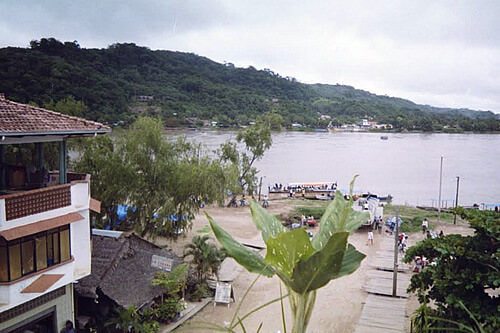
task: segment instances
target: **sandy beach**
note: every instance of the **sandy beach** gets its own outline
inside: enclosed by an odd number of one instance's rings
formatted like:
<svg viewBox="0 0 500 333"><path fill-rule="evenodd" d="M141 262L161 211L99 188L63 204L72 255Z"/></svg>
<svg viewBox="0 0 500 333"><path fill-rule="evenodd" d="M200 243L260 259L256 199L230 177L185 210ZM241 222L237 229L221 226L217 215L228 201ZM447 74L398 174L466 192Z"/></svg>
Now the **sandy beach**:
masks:
<svg viewBox="0 0 500 333"><path fill-rule="evenodd" d="M352 332L361 313L363 304L367 294L362 288L367 278L370 262L374 256L383 237L392 237L385 233L380 234L375 233L374 246L366 246L368 229L359 229L350 236L349 240L356 248L367 256L357 271L351 275L332 281L318 292L315 309L308 327L308 332ZM241 208L231 208L209 207L198 214L193 222L193 230L189 232L186 238L180 238L176 243L159 238L156 242L161 245L168 245L176 254L181 255L185 246L194 235L199 235L198 231L209 224L203 212L208 213L227 231L237 240L255 244L263 244L260 233L252 222L249 206ZM237 264L232 267L234 279L233 285L236 302L228 306L221 304L214 306L210 304L197 314L191 321L216 323L220 325L226 325L230 322L239 303L245 292L257 276L248 272ZM241 306L238 316L242 317L251 310L271 300L280 297L280 280L276 277L270 278L260 277ZM283 332L280 304L276 302L260 310L244 320L246 330L254 333L262 322L262 332ZM300 205L300 200L284 200L282 201L273 201L268 209L271 214L289 213L296 205ZM444 223L440 227L446 234L453 230L457 233L468 233L470 229L465 226L454 226ZM287 330L291 330L291 318L287 299L284 303L286 318ZM407 316L419 305L412 295L408 304ZM415 233L410 235L410 246L419 240L424 239L422 233ZM261 255L266 255L263 249ZM213 234L209 234L216 241Z"/></svg>

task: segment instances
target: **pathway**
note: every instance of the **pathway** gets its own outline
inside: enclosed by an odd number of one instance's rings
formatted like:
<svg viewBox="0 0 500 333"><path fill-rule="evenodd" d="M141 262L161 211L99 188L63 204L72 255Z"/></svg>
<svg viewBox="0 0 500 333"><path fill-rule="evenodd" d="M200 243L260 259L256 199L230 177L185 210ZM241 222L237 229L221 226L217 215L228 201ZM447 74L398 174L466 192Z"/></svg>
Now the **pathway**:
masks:
<svg viewBox="0 0 500 333"><path fill-rule="evenodd" d="M401 252L398 256L397 281L397 286L396 297L392 297L394 263L393 259L394 251L394 237L386 235L382 235L377 239L380 243L380 248L370 266L374 269L368 273L368 278L363 288L368 294L359 319L354 332L357 333L400 332L406 332L406 308L408 295L406 291L410 281L411 275L406 273L410 270L409 266L401 262Z"/></svg>

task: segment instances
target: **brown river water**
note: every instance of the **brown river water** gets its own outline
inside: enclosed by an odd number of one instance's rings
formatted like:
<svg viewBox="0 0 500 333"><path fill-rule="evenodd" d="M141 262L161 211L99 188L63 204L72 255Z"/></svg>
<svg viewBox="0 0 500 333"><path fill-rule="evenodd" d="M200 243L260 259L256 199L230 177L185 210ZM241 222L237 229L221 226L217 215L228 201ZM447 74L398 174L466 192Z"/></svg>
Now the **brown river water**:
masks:
<svg viewBox="0 0 500 333"><path fill-rule="evenodd" d="M490 134L423 134L417 133L387 134L389 140L380 140L381 133L349 133L282 132L273 134L273 146L257 164L263 179L262 191L267 192L268 184L296 182L318 182L337 181L339 189L347 189L350 181L355 174L359 174L355 187L356 191L371 192L380 195L392 194L395 203L402 204L430 206L439 196L440 159L443 155L442 200L449 199L448 208L454 204L450 201L455 199L457 182L455 177L460 176L459 205L468 205L486 203L500 204L500 135ZM236 132L228 131L191 131L181 132L175 131L168 134L185 135L189 141L194 141L204 144L209 151L215 149L224 141L236 137Z"/></svg>

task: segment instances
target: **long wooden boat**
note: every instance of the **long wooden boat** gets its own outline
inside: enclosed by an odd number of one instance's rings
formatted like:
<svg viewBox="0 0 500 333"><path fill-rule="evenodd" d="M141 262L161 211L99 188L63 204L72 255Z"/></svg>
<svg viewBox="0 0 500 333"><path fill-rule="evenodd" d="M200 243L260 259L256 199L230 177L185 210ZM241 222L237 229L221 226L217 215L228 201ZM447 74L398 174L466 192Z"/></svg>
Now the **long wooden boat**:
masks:
<svg viewBox="0 0 500 333"><path fill-rule="evenodd" d="M286 186L281 188L270 188L268 195L270 200L274 200L287 198L293 196L297 198L315 199L319 196L333 197L337 188L337 182L305 182L303 183L290 183Z"/></svg>

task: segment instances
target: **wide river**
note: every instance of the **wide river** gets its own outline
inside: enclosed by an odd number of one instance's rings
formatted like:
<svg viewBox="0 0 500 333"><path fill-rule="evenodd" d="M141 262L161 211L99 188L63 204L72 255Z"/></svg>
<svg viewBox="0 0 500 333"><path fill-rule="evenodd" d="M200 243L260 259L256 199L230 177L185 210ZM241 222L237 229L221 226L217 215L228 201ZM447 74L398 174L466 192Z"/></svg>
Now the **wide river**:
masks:
<svg viewBox="0 0 500 333"><path fill-rule="evenodd" d="M267 185L276 183L337 181L340 189L347 189L350 181L354 175L359 174L355 190L393 196L396 203L414 205L431 205L439 196L440 157L443 156L442 199L449 199L447 206L451 206L456 194L457 176L460 176L459 191L459 205L466 205L489 203L500 204L500 135L483 134L388 134L388 140L381 140L379 133L327 133L305 132L282 132L273 134L273 143L271 148L257 164L260 174L263 178L263 191L267 191ZM199 131L195 132L182 132L189 140L202 143L209 149L215 149L224 141L236 136L236 132L220 131Z"/></svg>

